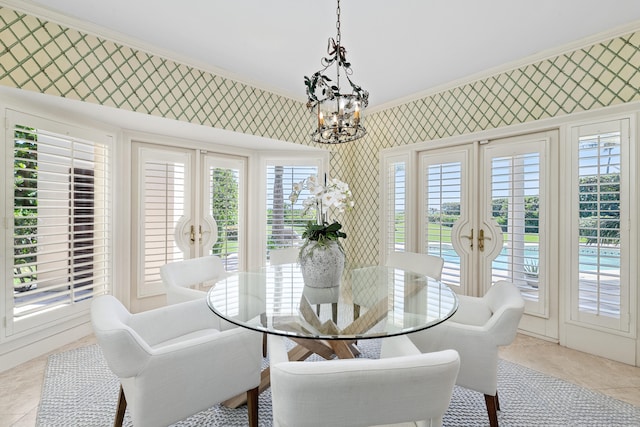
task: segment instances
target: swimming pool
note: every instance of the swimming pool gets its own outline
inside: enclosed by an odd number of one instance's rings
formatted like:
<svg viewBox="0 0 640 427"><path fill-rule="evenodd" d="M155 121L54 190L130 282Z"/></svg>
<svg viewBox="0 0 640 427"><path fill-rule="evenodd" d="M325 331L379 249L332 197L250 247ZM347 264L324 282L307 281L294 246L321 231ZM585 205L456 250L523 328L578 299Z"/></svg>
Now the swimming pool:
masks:
<svg viewBox="0 0 640 427"><path fill-rule="evenodd" d="M589 246L581 246L579 252L579 257L580 271L587 272L593 272L598 271L598 265L600 271L608 271L619 270L620 266L620 249L608 247L604 248L600 248ZM451 244L444 244L441 246L429 245L429 254L443 257L446 263L459 264L461 260ZM509 249L505 247L496 258L493 262L493 267L500 270L507 270L509 263ZM526 245L523 256L525 260L531 260L537 264L539 257L538 245Z"/></svg>

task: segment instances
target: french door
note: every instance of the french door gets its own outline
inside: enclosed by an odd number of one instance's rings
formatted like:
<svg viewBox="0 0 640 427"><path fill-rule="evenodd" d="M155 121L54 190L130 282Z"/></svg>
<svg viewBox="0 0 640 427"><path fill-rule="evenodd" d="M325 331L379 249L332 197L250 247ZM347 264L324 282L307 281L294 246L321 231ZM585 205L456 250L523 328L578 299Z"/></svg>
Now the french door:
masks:
<svg viewBox="0 0 640 427"><path fill-rule="evenodd" d="M426 151L418 154L419 195L418 199L419 237L417 244L418 251L444 257L443 280L460 294L471 295L483 295L495 281L507 280L517 285L526 301L525 315L520 328L547 337L558 338L557 297L557 280L549 280L557 254L550 242L557 233L556 225L548 220L556 204L557 190L550 183L548 170L553 159L549 152L557 149L557 132L553 131L505 139L479 142L451 148Z"/></svg>
<svg viewBox="0 0 640 427"><path fill-rule="evenodd" d="M132 149L134 154L133 229L133 251L136 258L132 265L132 288L130 297L132 309L138 311L164 304L164 290L159 273L159 268L169 262L213 254L221 257L227 271L237 271L244 268L245 259L244 226L246 158L182 148L161 146L143 143L134 143Z"/></svg>

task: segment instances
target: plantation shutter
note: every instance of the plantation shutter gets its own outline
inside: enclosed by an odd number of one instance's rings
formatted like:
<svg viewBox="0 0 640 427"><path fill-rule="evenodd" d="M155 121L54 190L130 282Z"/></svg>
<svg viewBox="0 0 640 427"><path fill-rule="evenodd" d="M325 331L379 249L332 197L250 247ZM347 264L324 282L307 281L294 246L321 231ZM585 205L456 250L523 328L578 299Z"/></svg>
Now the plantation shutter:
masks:
<svg viewBox="0 0 640 427"><path fill-rule="evenodd" d="M111 206L110 137L68 127L42 119L16 113L9 114L13 143L13 171L14 179L11 232L13 237L12 280L12 294L7 325L9 334L14 333L86 310L92 298L110 292L112 256L110 219L113 215Z"/></svg>
<svg viewBox="0 0 640 427"><path fill-rule="evenodd" d="M384 249L386 254L396 251L406 251L408 246L407 219L407 181L406 177L407 171L408 156L388 158L385 163L384 192L385 202L383 206L383 217L385 222Z"/></svg>
<svg viewBox="0 0 640 427"><path fill-rule="evenodd" d="M463 180L466 164L466 155L464 151L449 153L441 152L436 155L428 152L421 155L421 198L422 202L421 211L421 252L441 257L445 260L442 273L442 281L450 286L457 287L460 292L463 287L467 286L462 279L462 262L460 254L455 250L452 235L455 226L464 217L466 208L464 195Z"/></svg>
<svg viewBox="0 0 640 427"><path fill-rule="evenodd" d="M625 332L630 331L630 283L628 274L630 222L629 149L629 120L619 120L572 128L572 139L576 161L573 169L574 188L571 200L573 207L572 213L573 235L571 243L572 264L571 320Z"/></svg>
<svg viewBox="0 0 640 427"><path fill-rule="evenodd" d="M540 208L540 182L539 178L540 158L539 153L528 153L507 157L497 157L492 159L491 214L498 221L506 237L505 246L505 254L493 261L492 270L493 274L492 281L503 280L515 280L521 287L526 297L538 301L538 288L540 279L538 275L539 261L539 246L533 236L537 235L539 230Z"/></svg>
<svg viewBox="0 0 640 427"><path fill-rule="evenodd" d="M305 215L302 214L303 208L302 203L310 195L303 192L296 203L292 204L289 199L294 183L298 183L312 175L318 175L318 166L279 162L267 165L266 174L266 208L267 216L266 220L267 244L267 250L297 246L301 245L301 239L305 226L309 220L315 220L315 212L309 212Z"/></svg>
<svg viewBox="0 0 640 427"><path fill-rule="evenodd" d="M546 186L546 152L549 138L546 134L523 136L518 140L509 139L490 143L484 150L484 158L485 182L489 183L490 191L483 203L485 228L490 219L496 227L501 229L502 242L485 241L486 251L490 252L490 283L505 280L514 283L519 289L525 301L525 313L547 317L549 308L548 296L548 249L549 227L547 223L548 201L548 190Z"/></svg>
<svg viewBox="0 0 640 427"><path fill-rule="evenodd" d="M189 183L186 178L186 170L191 161L188 153L143 148L139 148L138 175L138 188L139 196L136 198L141 205L138 210L139 214L137 230L139 234L137 241L141 247L139 251L137 298L162 294L164 290L159 271L160 267L167 263L185 259L184 252L189 253L189 231L186 236L178 235L176 230L184 230L179 225L190 219L190 212L185 211L189 208Z"/></svg>

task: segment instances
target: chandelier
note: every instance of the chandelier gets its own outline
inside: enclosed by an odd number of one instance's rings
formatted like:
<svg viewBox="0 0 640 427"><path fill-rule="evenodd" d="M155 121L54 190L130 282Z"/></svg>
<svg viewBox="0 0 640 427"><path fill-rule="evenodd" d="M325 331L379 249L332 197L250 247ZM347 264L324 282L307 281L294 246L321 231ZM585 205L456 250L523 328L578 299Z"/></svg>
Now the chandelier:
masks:
<svg viewBox="0 0 640 427"><path fill-rule="evenodd" d="M321 59L322 69L316 72L310 77L304 76L308 100L307 108L317 116L317 128L311 135L314 142L329 144L337 144L352 141L363 137L366 133L365 128L360 124L362 111L367 107L369 93L353 82L350 77L353 72L350 64L346 59L346 49L341 44L340 19L340 0L337 0L337 35L335 39L329 38L327 51L329 56ZM351 93L347 94L341 93L340 83L341 71L351 87ZM325 74L332 65L336 67L335 82Z"/></svg>

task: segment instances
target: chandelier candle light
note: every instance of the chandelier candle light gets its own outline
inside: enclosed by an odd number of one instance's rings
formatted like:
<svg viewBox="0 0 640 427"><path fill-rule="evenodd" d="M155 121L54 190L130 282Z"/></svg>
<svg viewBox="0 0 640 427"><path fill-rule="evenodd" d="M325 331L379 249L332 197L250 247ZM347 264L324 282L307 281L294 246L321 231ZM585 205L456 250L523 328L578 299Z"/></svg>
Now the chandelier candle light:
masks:
<svg viewBox="0 0 640 427"><path fill-rule="evenodd" d="M308 100L307 108L317 115L317 128L312 134L312 140L319 143L336 144L352 141L363 137L366 133L365 128L360 124L362 111L367 107L369 93L353 82L350 77L353 72L350 64L346 59L346 49L341 44L340 19L340 0L337 0L337 35L335 39L329 38L327 51L329 56L321 59L322 69L316 72L310 77L304 76ZM340 83L341 71L353 90L349 95L341 93ZM324 73L335 63L336 75L335 83Z"/></svg>

